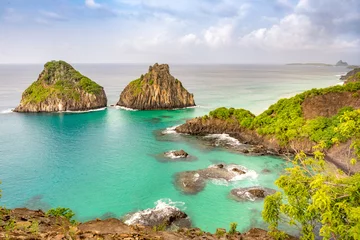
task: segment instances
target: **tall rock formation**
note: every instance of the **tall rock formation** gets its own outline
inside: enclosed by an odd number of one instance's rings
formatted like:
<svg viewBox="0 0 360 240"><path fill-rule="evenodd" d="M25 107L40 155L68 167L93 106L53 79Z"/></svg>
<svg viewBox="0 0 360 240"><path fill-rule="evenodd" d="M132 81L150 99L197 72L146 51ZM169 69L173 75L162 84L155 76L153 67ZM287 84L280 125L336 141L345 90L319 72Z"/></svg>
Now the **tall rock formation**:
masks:
<svg viewBox="0 0 360 240"><path fill-rule="evenodd" d="M103 87L76 71L71 65L63 61L52 61L44 64L44 69L40 74L36 82L34 82L23 92L21 101L19 106L15 108L14 112L51 112L74 111L81 111L107 107L107 98L105 93Z"/></svg>
<svg viewBox="0 0 360 240"><path fill-rule="evenodd" d="M172 109L195 106L193 94L191 94L183 87L181 82L170 74L168 64L157 64L149 67L149 71L138 79L131 82L127 85L120 95L120 99L116 105L129 108L141 110Z"/></svg>
<svg viewBox="0 0 360 240"><path fill-rule="evenodd" d="M337 62L335 66L348 66L348 63L341 60Z"/></svg>

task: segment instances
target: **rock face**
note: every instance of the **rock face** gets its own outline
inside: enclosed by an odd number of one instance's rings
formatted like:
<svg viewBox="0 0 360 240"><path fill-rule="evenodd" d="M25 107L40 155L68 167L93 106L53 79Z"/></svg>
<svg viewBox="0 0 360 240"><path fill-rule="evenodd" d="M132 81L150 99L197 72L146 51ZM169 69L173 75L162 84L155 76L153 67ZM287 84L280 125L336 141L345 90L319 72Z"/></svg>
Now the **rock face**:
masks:
<svg viewBox="0 0 360 240"><path fill-rule="evenodd" d="M344 62L341 60L337 62L335 66L348 66L348 63L346 62Z"/></svg>
<svg viewBox="0 0 360 240"><path fill-rule="evenodd" d="M186 158L190 155L188 153L183 150L172 150L168 152L166 152L164 153L165 157L172 158L172 159L181 158Z"/></svg>
<svg viewBox="0 0 360 240"><path fill-rule="evenodd" d="M193 94L191 94L183 87L181 82L170 74L168 64L162 64L160 65L156 63L154 66L150 66L148 73L133 81L128 84L120 95L120 99L117 104L119 106L135 109L142 110L171 109L195 106Z"/></svg>
<svg viewBox="0 0 360 240"><path fill-rule="evenodd" d="M302 104L303 115L305 119L313 119L320 116L323 117L330 117L336 115L339 111L341 109L346 106L356 109L360 108L360 91L355 92L332 92L322 95L306 98Z"/></svg>
<svg viewBox="0 0 360 240"><path fill-rule="evenodd" d="M237 180L236 177L247 174L248 170L242 166L231 164L229 165L219 164L216 165L212 165L205 169L195 170L197 171L191 171L181 172L175 175L175 184L178 189L187 194L196 194L204 189L206 185L206 180L221 180L227 182Z"/></svg>
<svg viewBox="0 0 360 240"><path fill-rule="evenodd" d="M238 201L253 201L263 199L267 196L275 193L276 191L272 189L268 188L258 187L250 187L248 188L238 188L231 190L231 197Z"/></svg>
<svg viewBox="0 0 360 240"><path fill-rule="evenodd" d="M51 112L74 111L83 111L106 107L107 103L107 98L103 88L99 85L81 74L77 71L69 64L63 61L52 61L45 64L44 69L40 74L37 80L33 83L23 92L21 101L19 106L15 108L14 112Z"/></svg>

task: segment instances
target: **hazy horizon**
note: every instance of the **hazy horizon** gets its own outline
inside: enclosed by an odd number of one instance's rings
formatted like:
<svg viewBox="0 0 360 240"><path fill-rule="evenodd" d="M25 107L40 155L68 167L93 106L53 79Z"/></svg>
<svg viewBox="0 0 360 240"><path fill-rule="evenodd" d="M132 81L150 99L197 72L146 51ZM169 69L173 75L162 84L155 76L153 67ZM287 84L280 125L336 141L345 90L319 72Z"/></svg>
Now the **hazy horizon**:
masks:
<svg viewBox="0 0 360 240"><path fill-rule="evenodd" d="M37 0L30 1L22 0L0 1L0 64L41 64L53 59L57 60L61 59L71 63L138 64L158 63L181 64L276 64L299 63L322 63L335 64L339 59L355 65L360 63L360 1L354 0L217 0L202 0L198 1L184 0L175 2L167 0Z"/></svg>

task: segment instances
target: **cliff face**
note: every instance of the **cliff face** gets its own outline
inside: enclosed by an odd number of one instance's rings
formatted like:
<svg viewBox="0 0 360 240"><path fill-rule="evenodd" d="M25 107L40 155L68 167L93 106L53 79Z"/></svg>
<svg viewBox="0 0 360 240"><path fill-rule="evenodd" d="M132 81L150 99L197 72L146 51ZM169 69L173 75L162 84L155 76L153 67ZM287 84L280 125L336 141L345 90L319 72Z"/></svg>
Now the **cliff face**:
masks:
<svg viewBox="0 0 360 240"><path fill-rule="evenodd" d="M337 114L341 108L346 107L352 107L356 109L360 108L360 91L355 92L332 92L322 95L306 98L302 104L303 115L305 119L313 119L320 116L323 117L329 117L333 116Z"/></svg>
<svg viewBox="0 0 360 240"><path fill-rule="evenodd" d="M37 80L28 87L24 92L19 106L15 108L14 112L50 112L73 111L81 111L106 107L107 103L107 98L103 88L99 85L88 78L82 75L66 62L62 61L53 61L45 64L44 69L39 76Z"/></svg>
<svg viewBox="0 0 360 240"><path fill-rule="evenodd" d="M140 76L140 78L129 83L120 95L120 99L116 105L135 109L144 110L167 109L190 107L195 105L193 94L191 94L183 87L181 82L173 77L169 71L169 66L166 64L155 64L154 66L150 66L147 74Z"/></svg>
<svg viewBox="0 0 360 240"><path fill-rule="evenodd" d="M350 82L360 81L360 68L354 68L354 69L348 72L347 74L340 77L340 80L344 80L346 84Z"/></svg>
<svg viewBox="0 0 360 240"><path fill-rule="evenodd" d="M274 136L268 135L261 135L255 130L248 129L240 126L236 121L228 121L214 118L210 118L205 120L201 118L197 118L186 121L186 123L177 127L176 130L179 133L183 133L193 135L199 135L201 136L209 134L221 134L225 133L239 140L241 143L246 144L254 145L263 147L264 153L280 154L302 150L308 153L311 153L311 149L315 144L307 139L295 140L291 141L289 144L282 146L278 140Z"/></svg>

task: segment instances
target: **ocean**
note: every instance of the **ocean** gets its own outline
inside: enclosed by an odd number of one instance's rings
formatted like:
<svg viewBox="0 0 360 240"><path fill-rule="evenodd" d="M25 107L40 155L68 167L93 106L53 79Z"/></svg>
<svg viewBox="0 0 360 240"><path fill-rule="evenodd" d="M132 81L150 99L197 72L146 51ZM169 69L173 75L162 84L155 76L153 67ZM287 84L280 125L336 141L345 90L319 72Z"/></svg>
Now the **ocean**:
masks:
<svg viewBox="0 0 360 240"><path fill-rule="evenodd" d="M286 162L282 159L270 156L249 156L238 154L221 147L210 145L198 138L174 133L173 128L196 116L201 116L218 107L246 108L257 115L281 98L289 97L308 89L339 84L339 76L347 72L345 67L292 66L280 65L171 65L170 70L172 75L179 79L188 90L194 94L197 107L193 108L161 111L131 111L110 107L102 110L83 113L23 114L10 112L19 104L21 94L32 82L36 80L42 69L43 65L0 65L0 175L2 194L0 204L9 208L22 207L47 209L60 206L71 208L76 214L76 220L83 221L106 216L122 217L127 213L169 204L177 206L188 214L194 226L213 233L218 227L227 228L231 222L238 222L238 230L243 231L253 227L266 227L261 218L263 201L236 202L229 197L230 190L236 187L261 186L275 188L274 182L286 166ZM118 64L72 64L76 69L104 87L108 97L108 105L116 104L123 88L132 80L136 79L148 70L148 65ZM187 195L180 192L174 184L174 175L179 172L204 168L217 163L234 163L243 166L252 171L247 177L230 183L222 181L210 181L202 192L195 195ZM164 161L163 153L167 151L183 149L191 155L196 157L196 161ZM229 145L238 143L225 135L213 136ZM261 173L265 168L271 171L267 174Z"/></svg>

